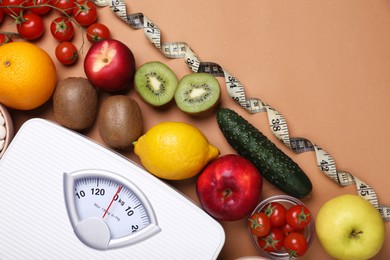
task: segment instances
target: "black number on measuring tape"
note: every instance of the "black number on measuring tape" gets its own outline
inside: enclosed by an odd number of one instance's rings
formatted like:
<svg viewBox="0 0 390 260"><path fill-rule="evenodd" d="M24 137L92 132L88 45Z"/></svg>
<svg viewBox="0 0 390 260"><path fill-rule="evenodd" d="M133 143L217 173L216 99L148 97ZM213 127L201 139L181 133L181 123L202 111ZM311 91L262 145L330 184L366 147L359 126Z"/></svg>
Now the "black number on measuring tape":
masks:
<svg viewBox="0 0 390 260"><path fill-rule="evenodd" d="M370 192L368 188L365 184L360 184L359 189L360 187L360 192L361 196L365 196L370 195Z"/></svg>
<svg viewBox="0 0 390 260"><path fill-rule="evenodd" d="M235 88L239 86L236 84L236 79L234 77L230 76L228 77L229 83L229 87L232 88L230 89Z"/></svg>
<svg viewBox="0 0 390 260"><path fill-rule="evenodd" d="M197 72L199 68L198 67L198 61L195 59L187 58L185 61L188 66L194 71L196 70Z"/></svg>
<svg viewBox="0 0 390 260"><path fill-rule="evenodd" d="M320 164L321 170L324 171L329 171L329 165L328 161L324 160L322 160Z"/></svg>
<svg viewBox="0 0 390 260"><path fill-rule="evenodd" d="M272 127L274 131L279 131L281 130L280 121L279 119L272 119Z"/></svg>
<svg viewBox="0 0 390 260"><path fill-rule="evenodd" d="M149 33L154 34L155 32L155 25L152 23L148 21L147 24L148 30L147 28L147 33Z"/></svg>
<svg viewBox="0 0 390 260"><path fill-rule="evenodd" d="M238 85L232 82L229 84L230 89L231 88L232 89L238 87Z"/></svg>
<svg viewBox="0 0 390 260"><path fill-rule="evenodd" d="M239 97L232 97L232 98L235 102L239 102Z"/></svg>
<svg viewBox="0 0 390 260"><path fill-rule="evenodd" d="M115 12L120 12L120 9L116 7L120 4L120 1L118 0L113 0L112 3L111 7L112 5L112 11Z"/></svg>

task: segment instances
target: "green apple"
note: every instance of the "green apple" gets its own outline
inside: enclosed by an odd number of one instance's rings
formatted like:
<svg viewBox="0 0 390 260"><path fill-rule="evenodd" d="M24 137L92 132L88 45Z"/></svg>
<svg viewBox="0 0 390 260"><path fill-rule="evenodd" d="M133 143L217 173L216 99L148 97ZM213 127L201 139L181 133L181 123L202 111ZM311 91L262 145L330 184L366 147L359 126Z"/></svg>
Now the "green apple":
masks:
<svg viewBox="0 0 390 260"><path fill-rule="evenodd" d="M325 250L329 255L338 259L351 259L355 260L362 259L368 259L376 255L381 249L385 239L385 225L379 211L366 200L356 195L347 194L336 197L325 203L320 209L316 218L316 230L318 239Z"/></svg>

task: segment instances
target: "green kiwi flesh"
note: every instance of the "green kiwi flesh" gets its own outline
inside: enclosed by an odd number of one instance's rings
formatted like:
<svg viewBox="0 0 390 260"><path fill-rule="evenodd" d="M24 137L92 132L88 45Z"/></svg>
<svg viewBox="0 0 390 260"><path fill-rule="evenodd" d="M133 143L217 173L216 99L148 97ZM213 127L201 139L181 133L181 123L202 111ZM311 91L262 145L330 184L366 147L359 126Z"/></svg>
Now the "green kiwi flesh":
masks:
<svg viewBox="0 0 390 260"><path fill-rule="evenodd" d="M136 71L135 78L135 88L137 92L144 101L149 104L156 107L164 105L168 103L173 99L178 83L178 79L174 72L170 68L164 64L158 61L152 61L144 64Z"/></svg>
<svg viewBox="0 0 390 260"><path fill-rule="evenodd" d="M187 113L192 114L200 114L209 111L215 107L216 107L219 102L220 97L221 93L220 86L218 81L215 77L210 74L206 73L192 73L185 76L180 80L174 97L177 105L181 110Z"/></svg>

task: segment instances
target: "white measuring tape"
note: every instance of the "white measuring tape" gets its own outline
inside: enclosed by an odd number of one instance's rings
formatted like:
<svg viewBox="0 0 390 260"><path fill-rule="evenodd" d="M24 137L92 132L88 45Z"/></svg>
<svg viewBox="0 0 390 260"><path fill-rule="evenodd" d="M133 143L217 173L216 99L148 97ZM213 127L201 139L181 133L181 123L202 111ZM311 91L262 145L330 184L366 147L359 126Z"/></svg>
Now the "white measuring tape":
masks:
<svg viewBox="0 0 390 260"><path fill-rule="evenodd" d="M247 98L245 92L244 86L238 80L219 65L212 62L201 62L197 56L191 49L187 43L181 42L161 43L161 32L157 25L141 13L127 14L125 0L94 0L95 4L99 6L109 6L113 12L134 29L143 29L145 37L168 58L183 59L190 69L194 72L206 72L218 77L224 77L227 91L230 97L237 103L251 113L267 112L269 125L273 134L288 147L297 153L301 153L311 151L315 152L318 167L322 173L341 186L356 185L358 195L370 202L374 207L378 209L385 221L390 221L390 206L384 206L379 204L377 196L373 188L358 178L347 172L339 171L336 167L333 157L321 148L305 138L298 137L290 137L286 120L282 114L258 98Z"/></svg>

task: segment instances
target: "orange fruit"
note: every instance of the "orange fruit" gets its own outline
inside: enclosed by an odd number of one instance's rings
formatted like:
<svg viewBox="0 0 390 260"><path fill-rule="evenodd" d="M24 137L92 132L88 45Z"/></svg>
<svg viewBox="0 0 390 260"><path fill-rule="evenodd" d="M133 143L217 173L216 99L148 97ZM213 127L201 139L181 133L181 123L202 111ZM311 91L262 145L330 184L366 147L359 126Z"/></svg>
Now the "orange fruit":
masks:
<svg viewBox="0 0 390 260"><path fill-rule="evenodd" d="M0 46L0 102L8 107L20 110L30 110L38 107L48 101L52 95L57 82L57 77L56 68L52 59L46 51L34 44L27 42L12 42Z"/></svg>

